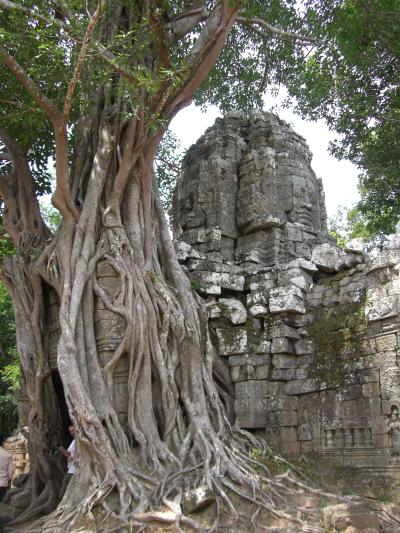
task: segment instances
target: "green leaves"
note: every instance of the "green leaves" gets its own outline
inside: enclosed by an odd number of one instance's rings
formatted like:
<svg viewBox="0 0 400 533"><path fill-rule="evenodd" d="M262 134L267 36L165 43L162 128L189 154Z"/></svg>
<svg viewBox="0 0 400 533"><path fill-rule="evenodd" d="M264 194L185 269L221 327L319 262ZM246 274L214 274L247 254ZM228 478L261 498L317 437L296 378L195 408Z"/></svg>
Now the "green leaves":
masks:
<svg viewBox="0 0 400 533"><path fill-rule="evenodd" d="M217 63L195 98L196 102L203 107L211 103L225 112L233 108L244 110L263 106L263 92L272 85L278 85L286 82L287 72L291 71L308 53L309 47L294 39L280 37L278 33L266 30L260 27L247 24L246 21L257 19L264 20L271 26L285 31L305 33L306 31L302 14L297 10L295 2L288 0L265 0L261 2L257 0L248 0L241 4L239 15L240 23L235 24L230 33L227 44L220 56Z"/></svg>
<svg viewBox="0 0 400 533"><path fill-rule="evenodd" d="M159 192L164 209L168 212L171 206L172 198L172 194L175 187L176 181L179 175L181 166L181 162L183 155L181 146L176 136L169 130L167 130L158 150L155 162L155 167Z"/></svg>
<svg viewBox="0 0 400 533"><path fill-rule="evenodd" d="M333 154L340 158L347 158L363 169L360 184L361 201L357 209L365 217L368 232L384 234L392 232L400 214L399 192L400 182L398 171L400 160L399 133L400 88L398 75L400 60L400 6L398 0L328 0L323 2L319 0L309 0L306 4L306 20L311 32L320 39L322 46L312 52L307 61L291 72L288 78L289 91L297 100L298 109L303 116L314 119L325 118L330 126L340 134L340 138L332 147Z"/></svg>

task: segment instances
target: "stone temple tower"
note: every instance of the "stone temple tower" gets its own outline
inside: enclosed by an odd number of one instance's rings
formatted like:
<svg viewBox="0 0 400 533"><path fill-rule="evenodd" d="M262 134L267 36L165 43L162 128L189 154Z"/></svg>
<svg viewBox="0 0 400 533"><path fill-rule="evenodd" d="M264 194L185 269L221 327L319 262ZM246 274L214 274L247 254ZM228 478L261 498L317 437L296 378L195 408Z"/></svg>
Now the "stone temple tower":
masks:
<svg viewBox="0 0 400 533"><path fill-rule="evenodd" d="M234 417L238 425L263 435L272 447L289 456L297 458L314 452L340 464L363 467L373 475L378 473L400 478L400 232L376 258L367 258L361 242L349 242L342 250L327 236L323 188L310 166L311 155L305 141L275 115L256 111L247 116L234 111L217 121L187 153L173 200L173 219L175 244L179 259L195 290L204 298L208 312L208 325L217 363L225 368L227 387L234 398Z"/></svg>
<svg viewBox="0 0 400 533"><path fill-rule="evenodd" d="M175 237L192 245L200 251L215 252L227 260L242 262L254 260L270 266L287 262L297 257L308 257L314 245L326 241L326 213L321 181L317 179L310 165L311 154L304 140L274 114L255 111L248 117L234 110L214 124L188 152L184 160L181 178L175 193L174 209ZM220 233L218 245L215 238Z"/></svg>

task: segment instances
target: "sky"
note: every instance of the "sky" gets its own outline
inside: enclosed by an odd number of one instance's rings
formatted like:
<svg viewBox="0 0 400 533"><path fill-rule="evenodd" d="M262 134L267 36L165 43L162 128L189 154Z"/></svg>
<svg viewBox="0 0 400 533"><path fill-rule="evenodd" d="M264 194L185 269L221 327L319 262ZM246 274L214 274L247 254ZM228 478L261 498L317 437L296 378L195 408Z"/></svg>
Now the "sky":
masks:
<svg viewBox="0 0 400 533"><path fill-rule="evenodd" d="M282 107L279 100L274 100L274 110L280 118L290 123L294 130L305 138L313 155L312 164L313 169L317 176L322 178L328 217L334 216L339 206L351 207L359 198L357 187L357 177L359 173L357 167L347 161L339 161L329 154L328 149L329 142L334 140L335 134L329 130L325 122L321 120L315 122L305 121L291 111ZM197 107L192 105L180 111L171 124L171 129L179 139L183 148L187 148L197 141L206 129L214 124L216 118L221 115L216 108L211 107L204 113Z"/></svg>

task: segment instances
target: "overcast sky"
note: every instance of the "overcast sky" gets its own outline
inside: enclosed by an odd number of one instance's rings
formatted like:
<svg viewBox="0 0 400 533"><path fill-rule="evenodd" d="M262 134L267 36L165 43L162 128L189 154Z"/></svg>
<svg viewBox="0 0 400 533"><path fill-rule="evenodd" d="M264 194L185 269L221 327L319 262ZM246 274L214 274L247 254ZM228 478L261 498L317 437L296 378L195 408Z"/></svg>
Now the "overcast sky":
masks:
<svg viewBox="0 0 400 533"><path fill-rule="evenodd" d="M278 109L274 109L282 119L290 123L295 131L305 138L313 154L312 166L317 176L322 178L324 187L328 216L333 216L339 206L351 206L358 200L357 181L358 169L347 161L338 161L328 153L329 142L333 140L335 135L329 131L325 123L321 120L317 122L304 121L289 110L280 108L279 103L274 102ZM174 119L171 124L171 129L179 138L183 147L187 148L197 140L207 128L211 126L220 114L215 108L210 108L205 114L193 105L182 110Z"/></svg>

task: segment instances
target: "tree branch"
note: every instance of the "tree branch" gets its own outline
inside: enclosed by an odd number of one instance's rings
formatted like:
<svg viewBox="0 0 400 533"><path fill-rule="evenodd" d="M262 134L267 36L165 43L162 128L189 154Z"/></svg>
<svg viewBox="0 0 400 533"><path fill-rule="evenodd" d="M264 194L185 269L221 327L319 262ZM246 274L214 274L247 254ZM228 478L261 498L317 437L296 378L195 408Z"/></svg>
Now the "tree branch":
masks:
<svg viewBox="0 0 400 533"><path fill-rule="evenodd" d="M231 27L235 20L239 7L239 1L221 0L211 12L203 29L187 57L189 68L189 75L183 87L173 94L164 107L164 113L170 119L183 107L188 104L195 92L207 76L209 72L216 62L217 58L224 46Z"/></svg>
<svg viewBox="0 0 400 533"><path fill-rule="evenodd" d="M0 160L9 161L11 161L11 157L10 153L0 153Z"/></svg>
<svg viewBox="0 0 400 533"><path fill-rule="evenodd" d="M33 177L24 151L20 144L10 137L5 131L0 129L0 138L9 152L12 160L13 171L8 180L2 182L6 187L6 196L4 196L5 203L7 208L18 207L12 215L7 217L7 229L10 233L18 227L24 231L20 233L17 241L13 239L16 246L21 244L26 236L35 236L40 241L47 233L47 228L44 223L41 216L38 201L36 195Z"/></svg>
<svg viewBox="0 0 400 533"><path fill-rule="evenodd" d="M46 96L42 95L37 85L29 76L19 63L0 45L0 57L6 66L17 79L37 104L47 115L51 119L53 123L59 118L60 112L51 100L49 100Z"/></svg>
<svg viewBox="0 0 400 533"><path fill-rule="evenodd" d="M90 41L93 35L94 29L104 10L105 0L99 0L96 10L89 22L83 42L79 54L73 75L67 90L62 116L62 124L66 127L73 99L73 94L81 74Z"/></svg>
<svg viewBox="0 0 400 533"><path fill-rule="evenodd" d="M18 10L23 12L26 14L31 16L36 19L46 21L44 22L53 23L61 27L65 25L63 21L59 19L46 17L38 13L32 9L27 8L22 5L16 4L8 0L0 0L0 7L11 10Z"/></svg>
<svg viewBox="0 0 400 533"><path fill-rule="evenodd" d="M138 79L133 73L129 71L123 66L117 63L117 59L115 55L111 51L107 50L105 46L98 42L94 41L92 44L99 52L101 56L110 66L115 72L125 78L132 83L136 84L138 83Z"/></svg>
<svg viewBox="0 0 400 533"><path fill-rule="evenodd" d="M172 163L168 161L165 158L158 156L155 162L157 165L157 161L159 161L161 162L171 170L176 173L179 173L181 170L179 166Z"/></svg>
<svg viewBox="0 0 400 533"><path fill-rule="evenodd" d="M211 12L204 7L201 7L181 14L171 20L171 22L166 25L166 30L171 37L171 42L191 32L200 21L206 20L210 13Z"/></svg>
<svg viewBox="0 0 400 533"><path fill-rule="evenodd" d="M293 32L284 31L268 23L262 19L256 18L237 17L236 20L239 23L246 26L260 34L266 36L271 33L275 35L279 38L297 40L312 44L318 43L316 42L318 41L314 38ZM264 31L260 30L257 26L261 27Z"/></svg>
<svg viewBox="0 0 400 533"><path fill-rule="evenodd" d="M14 100L0 98L0 103L5 104L13 105L14 106L21 108L22 107L20 102L12 101Z"/></svg>

